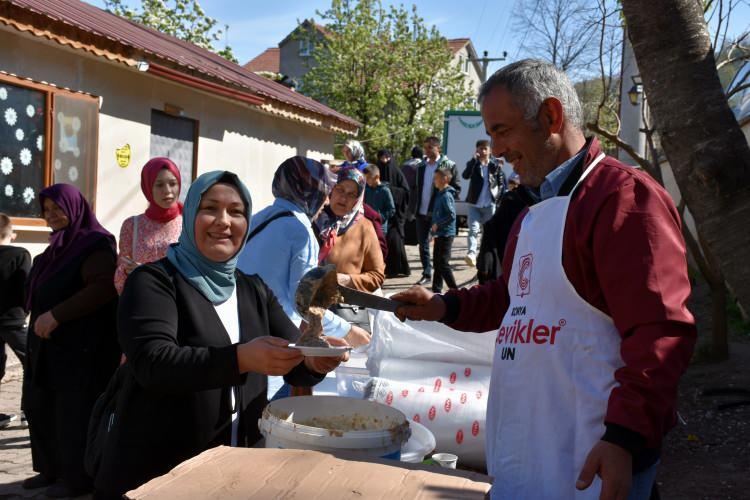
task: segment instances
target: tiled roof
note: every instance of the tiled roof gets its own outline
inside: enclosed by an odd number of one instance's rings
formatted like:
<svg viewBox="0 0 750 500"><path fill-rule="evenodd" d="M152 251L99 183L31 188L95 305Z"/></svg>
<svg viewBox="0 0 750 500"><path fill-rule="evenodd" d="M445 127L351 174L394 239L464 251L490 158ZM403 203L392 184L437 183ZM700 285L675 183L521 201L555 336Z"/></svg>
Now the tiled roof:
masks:
<svg viewBox="0 0 750 500"><path fill-rule="evenodd" d="M218 84L231 90L247 92L284 105L337 121L349 130L360 125L357 121L301 94L295 92L284 86L249 71L212 52L185 41L123 18L78 0L0 0L0 16L7 18L23 17L25 21L49 31L62 34L68 38L85 40L89 44L104 48L110 52L132 58L142 58L150 63L165 64L184 74Z"/></svg>
<svg viewBox="0 0 750 500"><path fill-rule="evenodd" d="M269 48L244 65L243 67L248 70L255 72L264 71L276 73L279 73L280 63L280 48Z"/></svg>
<svg viewBox="0 0 750 500"><path fill-rule="evenodd" d="M458 38L456 39L449 39L448 42L449 47L454 54L460 50L471 41L469 38Z"/></svg>
<svg viewBox="0 0 750 500"><path fill-rule="evenodd" d="M281 46L294 36L297 31L300 27L306 28L310 26L313 26L315 30L319 32L323 37L327 38L331 36L331 33L326 27L306 18L300 25L299 25L292 30L278 45Z"/></svg>

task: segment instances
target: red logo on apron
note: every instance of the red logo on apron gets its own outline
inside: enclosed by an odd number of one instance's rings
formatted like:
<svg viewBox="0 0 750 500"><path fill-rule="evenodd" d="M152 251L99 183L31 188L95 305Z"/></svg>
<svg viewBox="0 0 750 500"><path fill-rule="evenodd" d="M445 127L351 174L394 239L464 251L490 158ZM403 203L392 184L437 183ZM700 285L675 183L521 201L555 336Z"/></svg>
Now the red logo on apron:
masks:
<svg viewBox="0 0 750 500"><path fill-rule="evenodd" d="M476 392L476 397L477 399L481 399L482 395L482 391L480 390Z"/></svg>
<svg viewBox="0 0 750 500"><path fill-rule="evenodd" d="M419 423L421 419L418 413L413 416L413 421Z"/></svg>
<svg viewBox="0 0 750 500"><path fill-rule="evenodd" d="M429 420L434 420L436 415L436 408L437 407L433 406L429 409L428 416Z"/></svg>
<svg viewBox="0 0 750 500"><path fill-rule="evenodd" d="M423 386L421 386L418 390L418 392L425 392L425 390Z"/></svg>
<svg viewBox="0 0 750 500"><path fill-rule="evenodd" d="M472 368L469 367L465 368L464 373L465 377L470 377L471 375L471 369Z"/></svg>
<svg viewBox="0 0 750 500"><path fill-rule="evenodd" d="M446 412L450 412L452 404L450 399L446 399L444 406L444 408Z"/></svg>
<svg viewBox="0 0 750 500"><path fill-rule="evenodd" d="M458 445L462 444L464 437L464 435L462 429L459 429L456 434L456 441Z"/></svg>
<svg viewBox="0 0 750 500"><path fill-rule="evenodd" d="M472 435L475 437L477 437L479 433L479 423L478 421L474 421L472 425Z"/></svg>
<svg viewBox="0 0 750 500"><path fill-rule="evenodd" d="M442 384L442 382L440 378L437 378L435 381L434 388L434 392L439 392L441 388Z"/></svg>
<svg viewBox="0 0 750 500"><path fill-rule="evenodd" d="M386 404L390 406L392 404L393 398L393 393L389 391L386 398Z"/></svg>
<svg viewBox="0 0 750 500"><path fill-rule="evenodd" d="M401 396L405 398L408 396L408 392L410 392L406 389L404 389L403 391L402 389Z"/></svg>
<svg viewBox="0 0 750 500"><path fill-rule="evenodd" d="M465 404L467 400L467 395L466 393L462 393L460 399L461 404Z"/></svg>
<svg viewBox="0 0 750 500"><path fill-rule="evenodd" d="M457 376L456 372L452 372L449 379L451 384L453 384L456 382Z"/></svg>
<svg viewBox="0 0 750 500"><path fill-rule="evenodd" d="M533 259L533 254L530 253L520 257L518 267L517 297L518 296L522 297L530 294L530 283Z"/></svg>

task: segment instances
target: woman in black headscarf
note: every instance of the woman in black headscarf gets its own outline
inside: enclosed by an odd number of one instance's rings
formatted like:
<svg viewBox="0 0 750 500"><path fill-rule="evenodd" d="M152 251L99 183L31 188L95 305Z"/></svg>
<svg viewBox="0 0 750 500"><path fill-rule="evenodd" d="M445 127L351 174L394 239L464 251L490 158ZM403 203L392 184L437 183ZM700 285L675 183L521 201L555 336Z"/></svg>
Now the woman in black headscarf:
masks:
<svg viewBox="0 0 750 500"><path fill-rule="evenodd" d="M386 261L386 278L410 276L410 268L404 247L405 225L409 203L409 197L410 189L405 176L393 162L390 151L382 148L377 154L377 164L380 171L381 182L388 183L396 208L396 212L388 222L388 231L386 235L388 250Z"/></svg>

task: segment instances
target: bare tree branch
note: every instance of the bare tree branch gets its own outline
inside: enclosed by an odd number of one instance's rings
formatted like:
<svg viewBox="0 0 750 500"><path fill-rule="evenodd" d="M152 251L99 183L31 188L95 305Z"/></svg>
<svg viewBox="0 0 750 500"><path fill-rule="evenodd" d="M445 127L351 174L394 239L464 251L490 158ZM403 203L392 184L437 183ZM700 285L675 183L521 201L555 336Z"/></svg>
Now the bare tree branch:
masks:
<svg viewBox="0 0 750 500"><path fill-rule="evenodd" d="M740 49L745 52L742 55L734 57L729 57L717 65L717 70L718 70L727 65L737 62L745 60L750 59L750 50L743 47Z"/></svg>
<svg viewBox="0 0 750 500"><path fill-rule="evenodd" d="M727 95L727 99L731 97L737 93L748 88L750 88L750 83L748 83L741 85L737 86L730 91Z"/></svg>
<svg viewBox="0 0 750 500"><path fill-rule="evenodd" d="M628 143L619 137L619 135L611 133L610 131L604 129L597 123L587 123L586 127L590 130L604 137L614 143L632 157L636 162L640 166L651 175L656 173L654 165L641 155Z"/></svg>
<svg viewBox="0 0 750 500"><path fill-rule="evenodd" d="M713 44L714 50L717 54L722 50L718 46L718 42L719 36L722 30L722 24L724 21L723 15L723 10L724 4L723 0L719 0L719 5L718 9L719 14L718 21L718 25L714 36L714 40Z"/></svg>

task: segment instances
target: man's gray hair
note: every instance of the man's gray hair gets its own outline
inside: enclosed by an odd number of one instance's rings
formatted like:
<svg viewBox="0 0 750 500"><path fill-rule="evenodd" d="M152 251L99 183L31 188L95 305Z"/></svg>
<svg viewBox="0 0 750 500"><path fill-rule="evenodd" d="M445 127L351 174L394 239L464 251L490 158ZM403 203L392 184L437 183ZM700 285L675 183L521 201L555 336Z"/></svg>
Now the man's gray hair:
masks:
<svg viewBox="0 0 750 500"><path fill-rule="evenodd" d="M555 97L561 102L564 112L565 120L577 129L583 130L583 115L581 105L577 94L567 75L552 64L545 61L530 59L524 59L508 65L496 71L480 88L478 100L480 105L493 88L503 86L510 92L517 104L524 112L524 119L529 120L535 120L543 101L548 98Z"/></svg>

